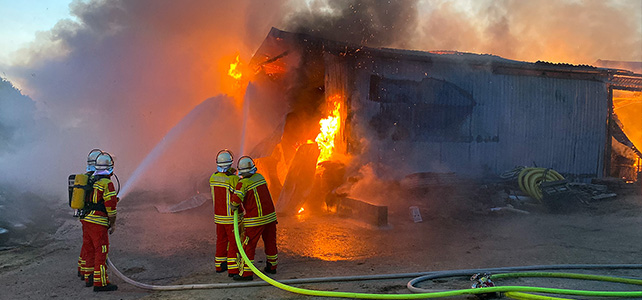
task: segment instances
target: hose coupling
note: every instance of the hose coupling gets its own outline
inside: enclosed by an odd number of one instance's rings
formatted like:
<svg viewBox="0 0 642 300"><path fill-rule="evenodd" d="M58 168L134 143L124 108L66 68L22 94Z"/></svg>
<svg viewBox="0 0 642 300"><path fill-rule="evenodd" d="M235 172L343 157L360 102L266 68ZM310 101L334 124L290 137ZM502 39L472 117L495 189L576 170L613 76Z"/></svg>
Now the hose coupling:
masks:
<svg viewBox="0 0 642 300"><path fill-rule="evenodd" d="M470 279L472 282L471 288L481 288L494 287L495 285L491 279L491 273L477 273L472 275ZM483 299L499 298L499 293L494 292L492 293L488 293L476 294L478 298Z"/></svg>

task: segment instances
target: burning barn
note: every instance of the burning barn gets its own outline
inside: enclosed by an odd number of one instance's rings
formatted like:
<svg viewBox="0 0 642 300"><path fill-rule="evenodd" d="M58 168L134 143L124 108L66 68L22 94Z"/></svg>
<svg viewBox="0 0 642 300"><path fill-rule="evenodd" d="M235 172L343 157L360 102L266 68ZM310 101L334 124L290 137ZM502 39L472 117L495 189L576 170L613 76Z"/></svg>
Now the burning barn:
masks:
<svg viewBox="0 0 642 300"><path fill-rule="evenodd" d="M636 118L618 119L614 111L614 98L623 97L638 104L641 100L642 75L630 71L582 65L519 62L495 56L447 51L428 52L366 47L321 39L311 36L272 29L251 61L257 85L266 86L287 100L290 112L274 137L260 144L263 154L253 153L269 172L271 189L280 195L278 206L299 207L303 198L316 188L327 191L341 183L315 187L311 180L287 185L298 178L312 179L322 168L343 176L343 164L363 165L371 162L377 174L385 174L398 178L415 173L454 173L462 177L479 178L498 175L519 165L552 168L572 181L585 181L595 178L615 176L633 180L640 167L642 124Z"/></svg>

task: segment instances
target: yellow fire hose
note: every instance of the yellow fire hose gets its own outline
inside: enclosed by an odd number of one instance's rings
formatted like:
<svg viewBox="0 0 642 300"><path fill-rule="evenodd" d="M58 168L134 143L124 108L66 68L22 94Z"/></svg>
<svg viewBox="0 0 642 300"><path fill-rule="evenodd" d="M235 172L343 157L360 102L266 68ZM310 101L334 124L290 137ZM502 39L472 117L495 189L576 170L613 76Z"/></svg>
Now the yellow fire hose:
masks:
<svg viewBox="0 0 642 300"><path fill-rule="evenodd" d="M291 292L305 295L314 296L345 298L374 299L414 299L437 298L471 294L505 293L516 299L564 299L562 298L556 298L526 294L523 292L528 292L563 295L573 295L599 297L616 297L620 298L631 297L642 297L642 291L592 291L536 287L522 286L500 286L477 288L410 294L378 294L346 292L324 291L306 289L290 286L274 280L261 272L258 268L255 267L244 251L241 243L239 234L238 211L234 211L234 232L235 240L241 256L247 266L259 277L270 284L278 288ZM642 285L642 280L613 277L582 274L566 273L528 272L523 272L519 273L506 273L493 275L493 278L524 277L558 277L617 282L631 284ZM421 277L412 281L416 282L421 281ZM537 297L535 298L525 298L527 297Z"/></svg>
<svg viewBox="0 0 642 300"><path fill-rule="evenodd" d="M564 180L564 177L554 170L545 168L536 168L528 167L522 169L519 173L518 178L517 178L520 189L525 193L541 202L543 197L542 192L540 188L540 184L545 181L555 181Z"/></svg>

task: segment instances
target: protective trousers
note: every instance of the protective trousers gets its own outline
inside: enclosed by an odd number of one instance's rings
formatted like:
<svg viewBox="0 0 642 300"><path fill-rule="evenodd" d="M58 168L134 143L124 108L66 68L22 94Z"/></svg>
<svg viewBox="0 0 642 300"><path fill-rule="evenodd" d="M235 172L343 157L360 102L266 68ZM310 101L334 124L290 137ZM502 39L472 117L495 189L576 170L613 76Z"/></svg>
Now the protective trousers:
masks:
<svg viewBox="0 0 642 300"><path fill-rule="evenodd" d="M276 270L278 262L278 256L276 228L276 221L264 225L253 227L245 227L245 233L247 237L245 242L243 248L248 257L253 263L259 238L262 238L264 244L267 264L271 270ZM249 267L244 263L242 263L242 269L239 275L245 277L254 275ZM239 264L239 270L241 267Z"/></svg>
<svg viewBox="0 0 642 300"><path fill-rule="evenodd" d="M239 271L237 263L237 259L238 249L234 239L233 228L233 224L216 224L216 241L215 264L216 271L221 272L222 263L226 262L228 274L239 274Z"/></svg>
<svg viewBox="0 0 642 300"><path fill-rule="evenodd" d="M93 223L82 221L83 227L83 246L87 252L85 259L86 263L86 268L89 270L93 270L93 276L88 276L87 280L93 280L93 286L105 286L109 284L108 277L106 271L107 268L106 263L109 247L108 232L108 228L105 226Z"/></svg>
<svg viewBox="0 0 642 300"><path fill-rule="evenodd" d="M82 244L78 262L78 269L83 279L87 280L87 278L92 276L93 274L93 268L88 268L86 265L86 258L88 255L87 251L87 247L85 245L85 226L83 225L82 228L83 244ZM84 222L81 222L81 224L84 224Z"/></svg>

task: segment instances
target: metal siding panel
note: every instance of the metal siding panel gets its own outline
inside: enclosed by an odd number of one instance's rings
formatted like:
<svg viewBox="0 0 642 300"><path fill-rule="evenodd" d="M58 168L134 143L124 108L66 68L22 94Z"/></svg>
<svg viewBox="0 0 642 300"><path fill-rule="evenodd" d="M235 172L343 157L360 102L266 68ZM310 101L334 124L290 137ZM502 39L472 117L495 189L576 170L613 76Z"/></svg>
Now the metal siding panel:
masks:
<svg viewBox="0 0 642 300"><path fill-rule="evenodd" d="M498 174L519 165L532 165L534 161L539 167L553 167L560 173L601 175L601 163L594 160L603 156L603 146L605 138L606 92L604 83L592 81L494 74L485 69L471 69L465 66L459 68L452 65L429 64L376 60L370 70L360 70L358 77L359 111L357 112L360 128L368 132L367 120L378 112L380 105L367 99L369 87L368 77L372 74L394 79L420 80L427 76L448 81L472 94L476 103L469 121L470 133L474 139L478 136L485 138L497 136L500 140L493 142L449 143L412 142L370 141L371 145L377 149L377 162L405 168L410 172L430 171L437 172L452 172L481 174L485 169Z"/></svg>

